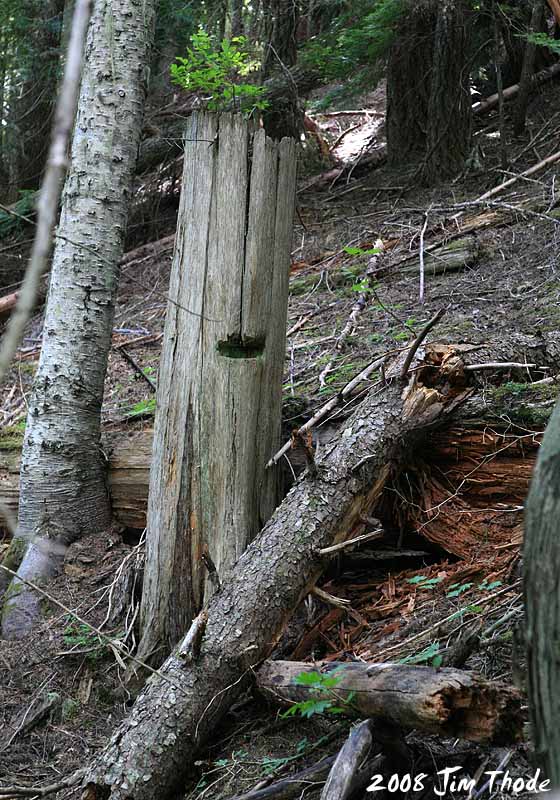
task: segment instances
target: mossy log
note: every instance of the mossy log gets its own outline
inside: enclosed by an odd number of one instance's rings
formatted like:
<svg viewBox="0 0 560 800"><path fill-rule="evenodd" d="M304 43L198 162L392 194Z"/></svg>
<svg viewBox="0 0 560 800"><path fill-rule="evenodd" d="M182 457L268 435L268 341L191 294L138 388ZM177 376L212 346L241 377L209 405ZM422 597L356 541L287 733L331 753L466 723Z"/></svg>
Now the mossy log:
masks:
<svg viewBox="0 0 560 800"><path fill-rule="evenodd" d="M427 277L459 271L475 265L478 261L480 252L477 239L472 236L457 239L425 253L424 260L424 273ZM420 268L419 255L413 260L409 261L398 269L400 274L418 273Z"/></svg>

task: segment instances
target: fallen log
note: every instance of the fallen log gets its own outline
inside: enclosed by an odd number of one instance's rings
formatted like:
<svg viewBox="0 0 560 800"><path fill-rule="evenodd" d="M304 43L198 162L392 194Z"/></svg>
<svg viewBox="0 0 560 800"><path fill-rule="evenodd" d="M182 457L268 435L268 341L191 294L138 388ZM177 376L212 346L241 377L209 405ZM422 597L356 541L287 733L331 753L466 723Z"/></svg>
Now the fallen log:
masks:
<svg viewBox="0 0 560 800"><path fill-rule="evenodd" d="M532 83L532 90L557 76L560 75L560 62L559 62L539 72L533 76ZM476 115L481 115L497 107L499 103L499 94L497 93L477 103L473 104L472 109L472 113ZM516 97L519 92L519 84L515 84L503 90L503 96L504 100L510 100Z"/></svg>
<svg viewBox="0 0 560 800"><path fill-rule="evenodd" d="M9 317L11 313L16 306L21 292L18 290L2 297L0 297L0 321L2 321ZM42 303L45 297L45 287L42 283L37 298L37 304Z"/></svg>
<svg viewBox="0 0 560 800"><path fill-rule="evenodd" d="M434 276L462 270L475 265L479 257L479 248L477 239L472 236L461 238L440 246L426 253L424 257L424 276ZM419 273L419 255L412 263L399 269L400 274Z"/></svg>
<svg viewBox="0 0 560 800"><path fill-rule="evenodd" d="M372 665L363 663L266 661L256 672L257 689L269 699L285 707L317 697L315 685L294 683L299 674L316 672L327 675L336 670L337 686L331 690L333 703L350 716L379 718L409 730L413 729L446 737L456 737L473 741L497 744L513 743L521 738L523 721L520 693L512 687L487 680L475 674L451 668L437 668L388 663Z"/></svg>
<svg viewBox="0 0 560 800"><path fill-rule="evenodd" d="M146 522L149 476L153 435L152 429L131 433L125 431L105 434L103 438L103 450L107 457L108 465L108 482L111 499L113 514L117 521L127 528L144 529ZM0 440L0 502L17 517L19 499L19 475L21 460L21 443L10 438L8 442Z"/></svg>
<svg viewBox="0 0 560 800"><path fill-rule="evenodd" d="M187 773L199 747L206 742L232 703L247 686L255 666L269 656L290 617L320 576L325 562L320 550L351 537L353 527L378 503L386 482L409 461L410 452L428 442L434 431L445 425L474 391L472 373L463 373L464 360L513 360L511 351L516 345L524 356L530 353L531 363L554 358L544 341L535 337L514 337L490 356L483 348L427 347L417 352L410 374L400 378L405 360L403 353L386 371L385 390L369 393L345 424L339 440L323 452L314 469L308 469L295 485L258 536L222 580L221 589L212 598L207 609L208 618L197 656L186 661L181 655L188 634L146 684L126 719L89 769L84 782L83 800L148 800L169 797ZM484 394L469 403L471 414L487 407Z"/></svg>

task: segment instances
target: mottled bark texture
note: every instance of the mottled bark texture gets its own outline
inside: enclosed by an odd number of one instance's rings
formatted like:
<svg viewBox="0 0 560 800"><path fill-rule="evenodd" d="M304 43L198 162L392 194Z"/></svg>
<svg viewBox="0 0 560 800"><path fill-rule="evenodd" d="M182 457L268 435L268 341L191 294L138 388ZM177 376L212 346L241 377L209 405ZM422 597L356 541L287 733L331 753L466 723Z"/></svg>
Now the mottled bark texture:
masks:
<svg viewBox="0 0 560 800"><path fill-rule="evenodd" d="M560 539L558 533L558 521L560 517L560 405L557 405L547 427L539 454L526 506L524 548L523 554L529 705L536 759L554 786L560 786L560 662Z"/></svg>
<svg viewBox="0 0 560 800"><path fill-rule="evenodd" d="M416 371L405 386L398 377L402 361L387 372L389 383L384 392L371 392L345 424L339 440L319 459L317 475L307 474L295 485L258 536L245 551L208 605L208 620L199 656L193 661L181 656L181 642L162 666L158 677L152 676L137 699L129 718L120 726L87 775L84 799L107 798L126 800L149 800L168 797L179 785L189 769L198 747L209 737L233 701L245 687L254 666L271 652L287 621L325 566L318 550L345 538L359 519L377 501L388 478L434 426L443 423L448 402L459 397L445 382L444 394L435 386L437 379L433 367L428 370L430 386L422 384L422 371Z"/></svg>
<svg viewBox="0 0 560 800"><path fill-rule="evenodd" d="M278 140L284 137L292 137L298 140L303 130L303 112L300 107L297 83L289 77L289 69L295 65L297 57L297 43L296 39L299 17L299 0L270 0L265 10L265 43L262 71L263 80L277 76L288 77L284 85L283 93L277 95L263 113L263 122L268 135Z"/></svg>
<svg viewBox="0 0 560 800"><path fill-rule="evenodd" d="M295 141L286 139L276 144L238 115L193 114L187 125L182 192L161 362L149 497L144 591L142 600L140 657L160 664L200 610L205 596L212 585L201 557L207 553L220 576L236 561L272 513L279 500L278 471L264 468L280 443L282 385L296 165Z"/></svg>
<svg viewBox="0 0 560 800"><path fill-rule="evenodd" d="M467 57L467 12L463 0L445 0L436 3L431 0L424 0L416 4L410 4L399 25L399 31L389 53L387 82L387 141L389 162L395 165L423 162L424 177L432 184L456 174L462 169L469 152L471 129L471 106Z"/></svg>
<svg viewBox="0 0 560 800"><path fill-rule="evenodd" d="M432 73L434 35L436 20L436 8L432 2L421 2L408 8L399 23L398 32L389 52L387 70L387 107L386 124L388 159L391 164L396 166L416 162L425 154L428 111Z"/></svg>
<svg viewBox="0 0 560 800"><path fill-rule="evenodd" d="M20 491L19 537L31 541L19 570L19 576L29 580L48 579L59 570L66 546L80 536L106 528L110 521L110 505L105 479L105 460L100 444L100 414L107 357L110 345L119 260L122 254L131 184L140 136L153 25L154 7L148 0L122 0L118 3L97 0L89 29L78 110L72 146L72 163L65 187L44 326L42 351L29 409L23 452ZM17 579L13 580L3 614L2 634L8 638L24 635L39 613L39 598Z"/></svg>
<svg viewBox="0 0 560 800"><path fill-rule="evenodd" d="M470 90L470 78L467 60L467 37L468 13L464 0L443 0L438 5L438 9L434 43L430 97L428 107L425 176L429 184L434 184L454 176L463 169L470 150L472 109Z"/></svg>

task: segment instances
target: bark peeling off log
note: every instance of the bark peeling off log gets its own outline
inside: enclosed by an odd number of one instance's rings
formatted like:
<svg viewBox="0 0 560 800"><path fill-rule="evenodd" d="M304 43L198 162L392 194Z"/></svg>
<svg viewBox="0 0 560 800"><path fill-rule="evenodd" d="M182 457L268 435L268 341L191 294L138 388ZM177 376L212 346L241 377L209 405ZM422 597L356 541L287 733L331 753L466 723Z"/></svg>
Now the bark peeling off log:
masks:
<svg viewBox="0 0 560 800"><path fill-rule="evenodd" d="M452 736L480 742L509 743L521 738L522 728L521 699L517 690L503 684L494 683L472 673L450 668L434 668L387 663L369 666L363 663L346 663L328 662L306 663L279 661L268 661L257 671L257 685L260 691L276 702L287 706L310 698L309 687L294 684L295 677L302 672L314 672L329 673L336 669L339 680L332 693L338 705L344 706L344 701L352 697L347 708L349 713L363 717L381 718L406 729L416 729L445 736Z"/></svg>

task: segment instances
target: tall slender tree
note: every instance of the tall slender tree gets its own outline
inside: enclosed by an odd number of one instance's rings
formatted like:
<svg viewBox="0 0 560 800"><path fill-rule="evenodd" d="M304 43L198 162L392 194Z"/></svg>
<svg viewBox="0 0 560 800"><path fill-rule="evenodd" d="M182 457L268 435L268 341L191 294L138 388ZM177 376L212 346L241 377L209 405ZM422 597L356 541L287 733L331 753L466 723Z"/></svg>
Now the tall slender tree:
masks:
<svg viewBox="0 0 560 800"><path fill-rule="evenodd" d="M81 536L107 528L111 519L105 476L105 461L100 442L100 414L118 278L118 265L123 249L132 180L139 145L153 34L155 0L96 0L88 35L79 104L72 146L72 163L65 187L44 325L42 351L29 408L20 481L19 541L30 542L4 605L2 629L6 638L24 635L40 613L39 598L19 578L33 581L47 579L59 571L66 547Z"/></svg>

